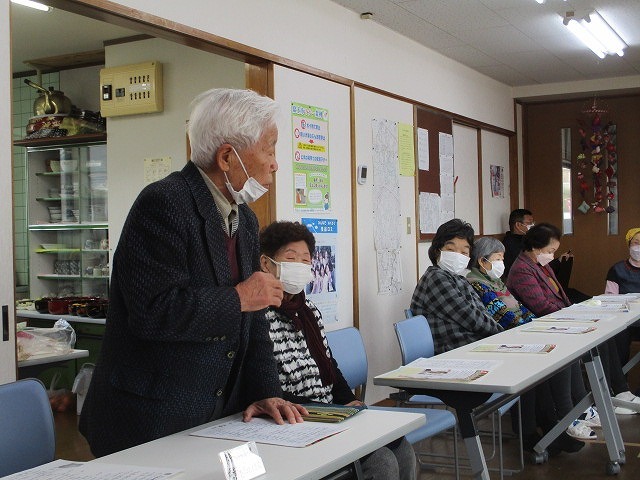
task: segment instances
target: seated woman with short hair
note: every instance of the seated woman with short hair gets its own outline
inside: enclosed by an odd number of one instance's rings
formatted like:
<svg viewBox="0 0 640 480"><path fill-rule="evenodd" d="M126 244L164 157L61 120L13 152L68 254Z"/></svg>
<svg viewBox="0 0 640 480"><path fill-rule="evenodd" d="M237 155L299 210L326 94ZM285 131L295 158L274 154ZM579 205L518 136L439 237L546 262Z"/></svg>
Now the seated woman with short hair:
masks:
<svg viewBox="0 0 640 480"><path fill-rule="evenodd" d="M428 251L429 257L433 265L428 268L419 281L413 293L410 308L414 315L424 315L428 321L432 331L435 353L439 354L498 333L503 329L488 312L465 277L470 258L474 237L474 230L470 224L459 219L453 219L439 226Z"/></svg>
<svg viewBox="0 0 640 480"><path fill-rule="evenodd" d="M316 402L349 405L363 405L355 397L339 369L336 361L332 356L325 334L321 312L304 294L305 286L312 281L311 260L315 247L315 237L305 226L297 222L279 221L271 224L262 231L260 237L261 256L260 263L262 271L270 273L281 280L285 294L280 308L269 307L265 315L270 324L270 334L273 345L283 396L287 400L298 403ZM391 480L416 480L416 462L413 448L404 437L377 450L361 459L364 477L368 479Z"/></svg>

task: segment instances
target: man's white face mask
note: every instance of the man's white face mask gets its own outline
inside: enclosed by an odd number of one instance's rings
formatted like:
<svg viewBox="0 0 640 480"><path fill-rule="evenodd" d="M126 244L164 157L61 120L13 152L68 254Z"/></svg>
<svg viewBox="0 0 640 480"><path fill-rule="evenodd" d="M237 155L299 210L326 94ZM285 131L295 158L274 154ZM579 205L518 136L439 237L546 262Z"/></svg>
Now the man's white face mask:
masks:
<svg viewBox="0 0 640 480"><path fill-rule="evenodd" d="M263 186L253 177L249 177L246 169L240 157L234 147L232 146L233 151L237 157L244 172L247 178L241 190L237 192L230 183L226 172L224 172L225 180L226 180L225 184L232 197L236 204L251 203L257 200L269 190Z"/></svg>

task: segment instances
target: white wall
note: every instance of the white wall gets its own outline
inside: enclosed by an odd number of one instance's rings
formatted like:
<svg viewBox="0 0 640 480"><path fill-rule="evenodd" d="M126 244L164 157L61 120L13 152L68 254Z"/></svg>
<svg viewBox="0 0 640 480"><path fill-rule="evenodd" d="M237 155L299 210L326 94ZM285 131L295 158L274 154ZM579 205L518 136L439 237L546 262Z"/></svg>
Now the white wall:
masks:
<svg viewBox="0 0 640 480"><path fill-rule="evenodd" d="M116 3L146 12L215 34L270 53L339 75L434 106L513 131L513 107L511 99L511 88L426 48L374 22L361 20L357 14L328 0L247 0L236 2L225 0L183 0L179 2L159 2L147 0L121 0Z"/></svg>
<svg viewBox="0 0 640 480"><path fill-rule="evenodd" d="M479 232L479 214L478 201L479 197L478 176L478 150L477 129L453 123L452 131L454 142L454 175L458 177L455 187L455 217L467 221L473 226L475 231Z"/></svg>
<svg viewBox="0 0 640 480"><path fill-rule="evenodd" d="M144 158L172 157L172 170L181 170L186 162L186 122L188 118L190 103L197 94L210 88L221 87L244 88L245 84L244 63L160 39L152 39L106 47L106 66L111 67L155 60L163 63L164 97L164 112L107 118L108 142L108 170L110 243L112 250L117 244L123 225L131 205L144 185Z"/></svg>
<svg viewBox="0 0 640 480"><path fill-rule="evenodd" d="M361 89L356 87L355 92L356 157L358 164L366 164L369 168L368 183L356 187L358 221L358 287L360 311L359 324L366 347L369 363L369 380L367 390L367 401L371 403L386 398L393 389L372 385L371 378L399 366L401 361L399 346L394 332L393 323L404 318L403 310L409 307L410 301L417 279L416 264L415 177L399 176L400 196L400 220L398 226L401 231L401 262L403 278L402 291L395 295L378 294L376 251L374 247L373 220L374 201L373 197L372 130L372 119L385 120L413 124L413 105ZM407 217L411 218L412 232L407 234L405 223Z"/></svg>
<svg viewBox="0 0 640 480"><path fill-rule="evenodd" d="M76 107L82 110L100 111L99 80L100 65L82 68L65 70L60 71L59 75L60 88Z"/></svg>
<svg viewBox="0 0 640 480"><path fill-rule="evenodd" d="M274 97L281 107L281 115L278 123L279 133L276 154L279 167L276 177L276 219L299 221L302 217L338 219L338 231L336 245L336 274L338 298L337 322L328 322L325 317L326 329L331 330L353 325L353 280L351 198L351 150L350 127L350 94L349 87L283 67L275 67L274 72ZM293 168L293 140L292 133L291 102L299 103L327 109L329 113L328 132L331 212L302 212L294 209Z"/></svg>
<svg viewBox="0 0 640 480"><path fill-rule="evenodd" d="M0 46L0 91L5 92L0 101L0 204L4 206L0 210L0 268L0 308L7 305L9 316L9 339L3 342L2 331L2 319L0 315L0 384L15 380L16 374L14 301L13 248L13 222L12 209L6 207L12 204L12 197L11 106L11 95L6 92L12 93L10 61L10 49L9 0L0 0Z"/></svg>

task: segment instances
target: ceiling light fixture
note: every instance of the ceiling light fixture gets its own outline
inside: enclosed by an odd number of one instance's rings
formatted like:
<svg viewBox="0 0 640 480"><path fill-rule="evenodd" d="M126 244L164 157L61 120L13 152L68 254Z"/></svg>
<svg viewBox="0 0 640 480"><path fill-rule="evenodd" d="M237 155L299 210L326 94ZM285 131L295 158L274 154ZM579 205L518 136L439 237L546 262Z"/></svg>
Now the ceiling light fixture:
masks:
<svg viewBox="0 0 640 480"><path fill-rule="evenodd" d="M564 25L602 60L606 55L616 54L623 57L627 45L606 21L602 18L598 12L594 11L582 19L576 19L571 12L567 12L563 21Z"/></svg>
<svg viewBox="0 0 640 480"><path fill-rule="evenodd" d="M46 12L48 12L53 9L52 8L46 5L30 0L11 0L12 3L18 4L35 9Z"/></svg>

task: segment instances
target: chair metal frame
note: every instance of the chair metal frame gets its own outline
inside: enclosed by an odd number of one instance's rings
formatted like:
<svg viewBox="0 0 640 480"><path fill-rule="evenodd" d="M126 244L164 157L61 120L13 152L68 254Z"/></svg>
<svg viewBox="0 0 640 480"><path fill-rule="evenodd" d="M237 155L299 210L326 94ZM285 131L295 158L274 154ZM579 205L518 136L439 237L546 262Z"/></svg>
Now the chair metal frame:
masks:
<svg viewBox="0 0 640 480"><path fill-rule="evenodd" d="M368 377L368 364L365 346L358 328L348 327L326 333L327 339L333 355L350 388L356 391L359 399L364 402ZM413 413L423 413L427 418L427 424L405 436L410 443L414 444L448 430L453 429L453 445L455 462L453 466L455 470L456 479L459 479L457 436L457 421L455 415L447 410L410 407L406 408L398 407L382 407L374 406L368 408L382 410L405 411ZM416 453L420 467L446 467L451 468L452 465L443 463L425 463L420 458L426 456L443 457L446 455L421 453ZM440 425L436 430L434 425Z"/></svg>

